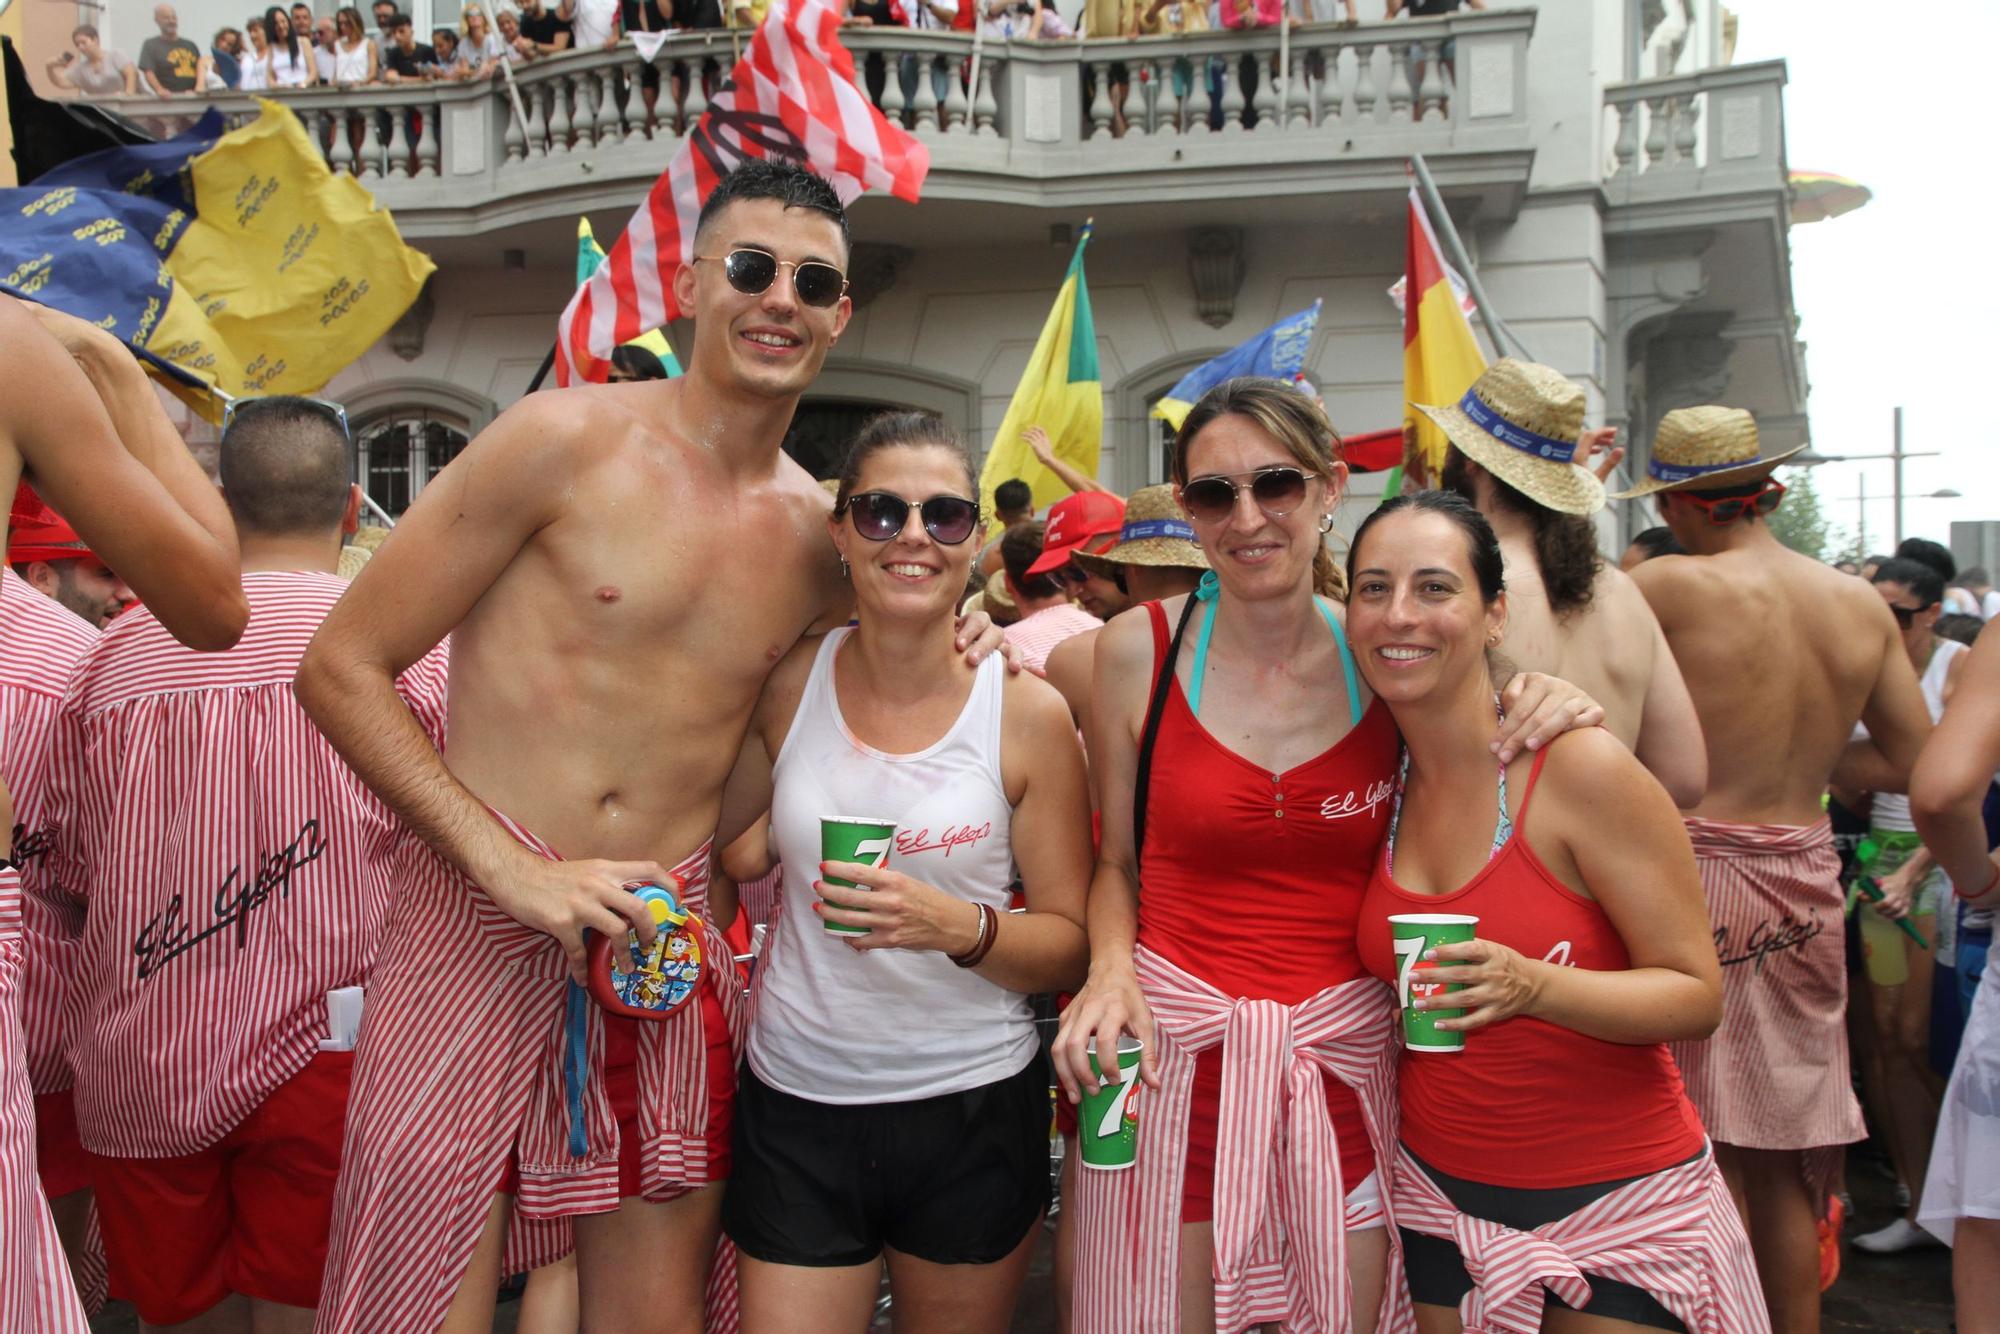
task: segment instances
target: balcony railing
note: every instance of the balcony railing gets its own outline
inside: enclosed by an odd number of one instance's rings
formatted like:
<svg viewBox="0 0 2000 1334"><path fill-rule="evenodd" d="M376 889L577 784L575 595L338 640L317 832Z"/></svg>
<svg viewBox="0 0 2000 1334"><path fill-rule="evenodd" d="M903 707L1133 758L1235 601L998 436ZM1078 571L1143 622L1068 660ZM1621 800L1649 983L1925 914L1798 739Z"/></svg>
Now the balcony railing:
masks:
<svg viewBox="0 0 2000 1334"><path fill-rule="evenodd" d="M1786 76L1782 60L1611 85L1605 91L1607 115L1615 117L1606 187L1613 203L1656 200L1667 197L1785 187L1786 169L1781 95Z"/></svg>
<svg viewBox="0 0 2000 1334"><path fill-rule="evenodd" d="M882 110L931 146L931 193L952 197L956 173L966 197L991 198L1001 191L1096 190L1108 176L1195 170L1216 174L1215 193L1227 192L1229 173L1244 166L1312 167L1320 180L1336 177L1346 163L1393 161L1413 151L1513 154L1508 169L1526 183L1527 48L1535 11L1511 10L1384 24L1303 26L1283 38L1274 30L1079 42L983 41L958 33L885 28L849 29L842 36L865 73L872 63ZM630 45L518 65L513 81L379 85L271 93L296 110L333 168L363 178L413 236L479 229L631 198L661 172L701 116L739 51L728 31L676 34L658 52L656 105L647 111L641 59ZM187 118L192 104L182 99L118 99L118 110L138 118ZM233 125L256 114L250 95L212 97Z"/></svg>

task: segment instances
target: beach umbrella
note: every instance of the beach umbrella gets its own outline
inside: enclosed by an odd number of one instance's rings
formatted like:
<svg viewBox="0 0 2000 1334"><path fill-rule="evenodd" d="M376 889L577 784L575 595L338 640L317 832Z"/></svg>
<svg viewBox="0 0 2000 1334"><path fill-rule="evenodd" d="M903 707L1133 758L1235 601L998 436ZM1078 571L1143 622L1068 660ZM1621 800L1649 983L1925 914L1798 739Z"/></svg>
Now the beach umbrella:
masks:
<svg viewBox="0 0 2000 1334"><path fill-rule="evenodd" d="M1863 206L1873 197L1869 188L1853 179L1827 172L1796 170L1789 173L1792 200L1789 220L1795 224L1818 222L1851 212Z"/></svg>

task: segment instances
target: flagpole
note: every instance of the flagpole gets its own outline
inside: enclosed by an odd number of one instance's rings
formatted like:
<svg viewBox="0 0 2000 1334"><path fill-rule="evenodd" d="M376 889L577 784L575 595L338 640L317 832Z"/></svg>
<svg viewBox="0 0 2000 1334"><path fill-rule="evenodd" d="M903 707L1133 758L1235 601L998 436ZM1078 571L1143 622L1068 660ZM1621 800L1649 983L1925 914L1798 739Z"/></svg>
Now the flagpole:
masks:
<svg viewBox="0 0 2000 1334"><path fill-rule="evenodd" d="M967 94L968 100L968 118L973 116L972 106L976 101L985 29L982 17L976 14L975 19L972 53L970 62ZM961 3L978 3L978 0L960 0Z"/></svg>
<svg viewBox="0 0 2000 1334"><path fill-rule="evenodd" d="M531 394L539 389L552 368L557 346L553 343L524 394Z"/></svg>
<svg viewBox="0 0 2000 1334"><path fill-rule="evenodd" d="M522 101L512 69L512 62L503 59L500 66L502 75L507 86L514 114L523 136L524 150L532 155L533 146L528 144L528 126Z"/></svg>
<svg viewBox="0 0 2000 1334"><path fill-rule="evenodd" d="M1412 154L1411 161L1435 228L1447 247L1477 305L1480 316L1496 352L1507 356L1509 344L1525 359L1534 360L1533 355L1525 345L1498 316L1482 287L1476 269L1469 258L1449 212L1445 207L1422 155ZM1412 292L1408 298L1415 299L1418 294Z"/></svg>

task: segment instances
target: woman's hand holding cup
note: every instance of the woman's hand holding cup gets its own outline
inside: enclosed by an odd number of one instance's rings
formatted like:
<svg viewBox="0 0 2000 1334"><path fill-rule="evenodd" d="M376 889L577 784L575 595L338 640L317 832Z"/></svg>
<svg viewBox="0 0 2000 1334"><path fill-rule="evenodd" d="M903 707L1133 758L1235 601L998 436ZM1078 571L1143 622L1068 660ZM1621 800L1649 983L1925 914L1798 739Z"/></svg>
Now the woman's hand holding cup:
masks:
<svg viewBox="0 0 2000 1334"><path fill-rule="evenodd" d="M1101 1070L1118 1069L1118 1040L1128 1033L1143 1043L1139 1076L1150 1088L1160 1088L1154 1042L1155 1024L1129 959L1121 963L1105 960L1094 961L1087 981L1063 1012L1058 1034L1051 1049L1054 1070L1071 1102L1079 1102L1084 1095L1097 1093L1099 1081L1090 1059L1093 1050L1101 1054Z"/></svg>
<svg viewBox="0 0 2000 1334"><path fill-rule="evenodd" d="M822 875L854 881L854 888L830 883L824 879L813 882L821 901L814 908L826 924L867 929L865 933L844 938L856 950L887 948L936 951L951 955L968 953L977 943L980 915L977 906L901 873L857 863L830 861L820 863Z"/></svg>

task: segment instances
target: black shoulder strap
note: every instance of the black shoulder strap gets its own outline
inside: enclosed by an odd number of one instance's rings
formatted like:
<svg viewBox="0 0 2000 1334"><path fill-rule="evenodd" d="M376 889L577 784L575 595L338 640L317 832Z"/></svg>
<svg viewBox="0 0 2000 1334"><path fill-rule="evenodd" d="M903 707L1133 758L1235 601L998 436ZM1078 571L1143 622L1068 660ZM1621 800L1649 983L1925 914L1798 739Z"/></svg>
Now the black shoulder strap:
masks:
<svg viewBox="0 0 2000 1334"><path fill-rule="evenodd" d="M1133 853L1135 867L1143 850L1152 756L1169 686L1174 676L1179 649L1199 598L1190 592L1174 633L1158 670L1140 740L1134 786L1133 823Z"/></svg>

